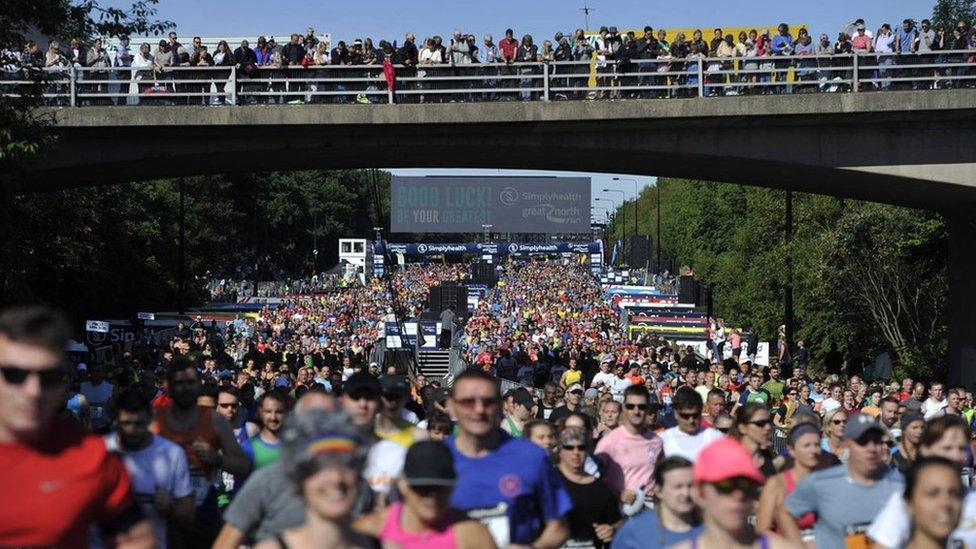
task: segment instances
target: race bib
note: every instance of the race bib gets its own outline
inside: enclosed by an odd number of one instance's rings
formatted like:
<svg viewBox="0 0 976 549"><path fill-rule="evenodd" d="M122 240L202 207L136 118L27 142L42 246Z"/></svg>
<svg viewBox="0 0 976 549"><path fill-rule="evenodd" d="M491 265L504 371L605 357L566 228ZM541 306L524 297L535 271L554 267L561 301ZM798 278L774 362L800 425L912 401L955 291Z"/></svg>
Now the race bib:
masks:
<svg viewBox="0 0 976 549"><path fill-rule="evenodd" d="M869 544L867 534L870 523L854 525L852 525L845 527L844 537L845 541L845 549L869 549Z"/></svg>
<svg viewBox="0 0 976 549"><path fill-rule="evenodd" d="M508 505L504 502L501 502L493 508L470 509L467 513L471 518L479 521L488 529L492 536L497 547L507 547L510 542L510 527L507 512Z"/></svg>

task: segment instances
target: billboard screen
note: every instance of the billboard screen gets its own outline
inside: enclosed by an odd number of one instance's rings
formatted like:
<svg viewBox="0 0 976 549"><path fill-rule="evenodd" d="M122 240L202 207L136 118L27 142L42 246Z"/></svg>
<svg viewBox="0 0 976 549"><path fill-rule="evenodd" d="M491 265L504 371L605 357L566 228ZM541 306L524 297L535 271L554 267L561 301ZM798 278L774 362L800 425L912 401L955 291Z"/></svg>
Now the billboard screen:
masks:
<svg viewBox="0 0 976 549"><path fill-rule="evenodd" d="M590 178L576 177L396 177L392 179L391 232L472 233L482 232L485 225L492 225L492 232L531 233L588 233L590 229Z"/></svg>

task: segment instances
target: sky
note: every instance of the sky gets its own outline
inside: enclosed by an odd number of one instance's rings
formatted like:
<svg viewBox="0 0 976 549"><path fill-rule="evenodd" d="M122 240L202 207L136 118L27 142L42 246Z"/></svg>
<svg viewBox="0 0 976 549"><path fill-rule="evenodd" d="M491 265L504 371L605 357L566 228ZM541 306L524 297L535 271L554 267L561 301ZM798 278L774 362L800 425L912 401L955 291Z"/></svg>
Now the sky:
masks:
<svg viewBox="0 0 976 549"><path fill-rule="evenodd" d="M188 0L160 0L158 18L174 21L181 37L194 35L255 38L259 35L280 37L295 32L303 33L311 25L319 36L328 32L334 41L372 37L377 44L382 39L402 41L405 32L413 32L419 39L434 35L449 36L454 29L480 37L488 32L499 39L507 28L513 28L517 36L532 34L538 43L559 31L568 34L577 28L585 28L583 6L590 7L589 28L595 29L602 25L624 28L641 28L646 25L658 28L773 27L780 22L809 25L813 37L825 32L833 38L849 23L860 17L874 30L887 21L894 27L906 18L921 19L930 16L934 0L819 0L815 2L789 2L765 0L699 0L695 2L664 2L651 0L493 0L482 2L471 0L375 0L338 2L318 0L291 0L283 4L261 0L235 0L231 2ZM581 175L593 177L593 211L595 218L605 214L601 209L620 199L620 193L604 193L603 188L615 188L624 191L629 200L635 195L632 181L613 181L614 177L636 179L640 188L654 184L656 178L617 174L581 174L577 172L555 172L504 170L391 170L397 175Z"/></svg>

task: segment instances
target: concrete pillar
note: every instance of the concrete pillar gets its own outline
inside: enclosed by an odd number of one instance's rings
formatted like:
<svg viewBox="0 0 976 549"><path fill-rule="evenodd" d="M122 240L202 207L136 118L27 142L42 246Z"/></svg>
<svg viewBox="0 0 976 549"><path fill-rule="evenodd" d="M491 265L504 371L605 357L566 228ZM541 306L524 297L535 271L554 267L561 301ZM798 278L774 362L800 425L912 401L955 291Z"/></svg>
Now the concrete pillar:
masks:
<svg viewBox="0 0 976 549"><path fill-rule="evenodd" d="M948 296L949 348L948 379L950 386L961 384L970 390L976 389L976 208L965 212L946 213L946 219L949 231L948 260L949 281Z"/></svg>

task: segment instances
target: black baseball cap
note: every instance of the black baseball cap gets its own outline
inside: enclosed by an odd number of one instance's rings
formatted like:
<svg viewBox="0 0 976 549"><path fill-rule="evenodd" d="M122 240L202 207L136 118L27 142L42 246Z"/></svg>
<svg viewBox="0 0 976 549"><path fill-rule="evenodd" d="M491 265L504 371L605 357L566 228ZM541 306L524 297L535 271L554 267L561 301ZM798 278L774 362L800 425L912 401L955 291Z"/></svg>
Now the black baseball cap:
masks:
<svg viewBox="0 0 976 549"><path fill-rule="evenodd" d="M454 466L454 460L450 450L444 443L428 440L415 442L409 449L406 454L402 477L409 486L452 486L456 484L457 476Z"/></svg>
<svg viewBox="0 0 976 549"><path fill-rule="evenodd" d="M373 396L379 396L382 392L381 384L378 379L364 372L360 372L353 375L343 383L343 393L350 395L368 393Z"/></svg>
<svg viewBox="0 0 976 549"><path fill-rule="evenodd" d="M387 395L406 396L409 392L410 388L408 383L404 377L399 375L385 376L381 382L382 395Z"/></svg>

